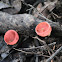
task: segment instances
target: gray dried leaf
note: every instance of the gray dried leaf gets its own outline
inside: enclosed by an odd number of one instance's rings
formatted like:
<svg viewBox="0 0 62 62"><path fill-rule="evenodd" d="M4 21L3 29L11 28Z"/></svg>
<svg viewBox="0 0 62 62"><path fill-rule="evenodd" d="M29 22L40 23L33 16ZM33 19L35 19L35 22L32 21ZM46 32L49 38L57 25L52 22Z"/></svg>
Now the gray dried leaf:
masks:
<svg viewBox="0 0 62 62"><path fill-rule="evenodd" d="M11 6L0 1L0 9L5 8L11 7Z"/></svg>

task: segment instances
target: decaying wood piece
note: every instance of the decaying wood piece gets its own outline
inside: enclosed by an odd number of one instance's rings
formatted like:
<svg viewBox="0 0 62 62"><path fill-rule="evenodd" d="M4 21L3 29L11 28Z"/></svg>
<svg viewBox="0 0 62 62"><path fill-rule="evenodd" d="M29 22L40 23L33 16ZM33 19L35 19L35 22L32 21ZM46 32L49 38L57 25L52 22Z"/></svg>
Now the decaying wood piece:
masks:
<svg viewBox="0 0 62 62"><path fill-rule="evenodd" d="M45 20L40 20L33 16L28 14L24 14L12 15L2 12L0 12L0 33L5 33L7 30L12 29L17 30L20 34L24 34L32 36L32 34L33 36L35 32L35 28L37 24L44 21ZM58 30L57 34L59 31L60 37L62 33L62 27L57 23L56 22L54 23L51 21L52 22L48 21L53 28L54 31L56 29L57 32ZM55 31L55 33L56 33L56 32Z"/></svg>
<svg viewBox="0 0 62 62"><path fill-rule="evenodd" d="M22 5L21 0L0 0L3 2L10 5L12 7L10 8L6 8L1 11L11 14L15 14L18 13L21 9Z"/></svg>
<svg viewBox="0 0 62 62"><path fill-rule="evenodd" d="M51 2L50 0L49 0L45 2L44 3L44 7L41 2L37 1L40 3L37 5L37 9L40 14L41 12L46 18L50 13L54 8L55 8L58 1L59 0L55 0ZM36 10L35 8L33 11L34 16L39 18L38 13L37 15L35 10Z"/></svg>

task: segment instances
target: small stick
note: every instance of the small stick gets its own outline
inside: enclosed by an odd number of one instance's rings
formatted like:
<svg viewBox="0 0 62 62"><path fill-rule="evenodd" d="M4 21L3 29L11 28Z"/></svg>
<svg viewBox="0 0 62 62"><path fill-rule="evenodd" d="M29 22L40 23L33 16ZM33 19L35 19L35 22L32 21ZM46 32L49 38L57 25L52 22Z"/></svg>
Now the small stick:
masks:
<svg viewBox="0 0 62 62"><path fill-rule="evenodd" d="M38 53L34 52L28 52L21 50L14 48L13 47L14 50L27 54L34 54L47 57L50 57L42 54L40 53L42 52L36 52Z"/></svg>
<svg viewBox="0 0 62 62"><path fill-rule="evenodd" d="M44 41L39 38L38 37L37 35L36 37L32 37L39 40L40 42L41 44L41 42L45 45L46 45L47 48L50 53L50 50L53 54L54 53L52 49L47 45L45 41Z"/></svg>
<svg viewBox="0 0 62 62"><path fill-rule="evenodd" d="M51 57L47 59L46 62L50 62L58 53L62 50L62 46L51 56L49 56Z"/></svg>
<svg viewBox="0 0 62 62"><path fill-rule="evenodd" d="M62 16L58 16L58 15L52 12L52 14L58 18L62 18Z"/></svg>
<svg viewBox="0 0 62 62"><path fill-rule="evenodd" d="M44 44L45 44L47 43L36 36L31 38L37 39Z"/></svg>
<svg viewBox="0 0 62 62"><path fill-rule="evenodd" d="M35 62L38 62L38 58L39 59L37 54L36 56L36 58Z"/></svg>
<svg viewBox="0 0 62 62"><path fill-rule="evenodd" d="M55 46L54 44L53 50L55 50Z"/></svg>
<svg viewBox="0 0 62 62"><path fill-rule="evenodd" d="M53 60L50 61L53 62Z"/></svg>
<svg viewBox="0 0 62 62"><path fill-rule="evenodd" d="M25 50L37 49L40 48L42 49L46 46L44 45L42 46L35 47L27 48L22 48ZM55 42L48 44L48 46L55 45L57 43Z"/></svg>

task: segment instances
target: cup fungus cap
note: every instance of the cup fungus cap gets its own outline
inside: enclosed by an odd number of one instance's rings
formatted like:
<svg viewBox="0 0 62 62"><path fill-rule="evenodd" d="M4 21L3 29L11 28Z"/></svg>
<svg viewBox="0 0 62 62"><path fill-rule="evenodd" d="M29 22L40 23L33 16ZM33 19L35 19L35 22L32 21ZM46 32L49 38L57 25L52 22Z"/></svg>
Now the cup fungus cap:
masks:
<svg viewBox="0 0 62 62"><path fill-rule="evenodd" d="M17 43L19 39L19 37L18 33L14 30L9 30L5 33L4 37L4 41L9 45L13 45Z"/></svg>
<svg viewBox="0 0 62 62"><path fill-rule="evenodd" d="M49 23L47 22L42 22L40 23L36 26L35 31L37 34L38 35L42 37L44 37L49 36L52 30L52 29Z"/></svg>

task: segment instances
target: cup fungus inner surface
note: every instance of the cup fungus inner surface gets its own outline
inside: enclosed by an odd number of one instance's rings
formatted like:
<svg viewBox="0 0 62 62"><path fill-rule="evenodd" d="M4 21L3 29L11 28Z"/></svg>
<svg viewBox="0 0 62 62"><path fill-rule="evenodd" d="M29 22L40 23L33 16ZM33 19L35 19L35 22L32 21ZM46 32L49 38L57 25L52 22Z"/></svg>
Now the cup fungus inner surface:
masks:
<svg viewBox="0 0 62 62"><path fill-rule="evenodd" d="M36 27L36 33L39 34L44 34L46 37L46 33L49 33L49 31L48 31L51 27L50 26L47 22L43 22L39 23Z"/></svg>
<svg viewBox="0 0 62 62"><path fill-rule="evenodd" d="M12 42L15 38L15 33L13 32L8 32L6 36L6 42L8 43Z"/></svg>
<svg viewBox="0 0 62 62"><path fill-rule="evenodd" d="M37 31L40 33L45 32L47 28L47 24L45 25L41 25L39 26Z"/></svg>
<svg viewBox="0 0 62 62"><path fill-rule="evenodd" d="M4 39L7 44L13 44L17 42L19 38L17 32L13 30L8 30L5 34Z"/></svg>

